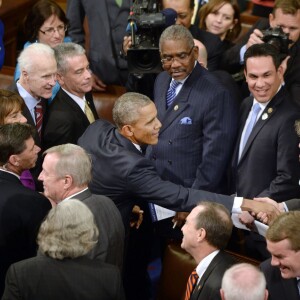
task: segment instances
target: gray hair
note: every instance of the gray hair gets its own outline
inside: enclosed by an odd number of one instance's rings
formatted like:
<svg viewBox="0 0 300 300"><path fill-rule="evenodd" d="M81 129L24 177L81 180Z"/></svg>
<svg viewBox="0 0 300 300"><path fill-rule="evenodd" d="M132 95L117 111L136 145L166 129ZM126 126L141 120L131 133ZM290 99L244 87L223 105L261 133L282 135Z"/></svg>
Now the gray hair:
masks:
<svg viewBox="0 0 300 300"><path fill-rule="evenodd" d="M32 72L31 71L33 64L34 66L35 58L39 58L43 57L46 61L49 57L54 57L54 50L49 46L45 44L39 43L34 43L29 46L24 49L23 49L18 58L18 62L21 72L24 70L28 72Z"/></svg>
<svg viewBox="0 0 300 300"><path fill-rule="evenodd" d="M119 97L115 103L113 109L112 114L113 112L113 118L114 122L118 129L120 129L125 125L133 125L138 120L139 116L139 109L148 105L152 102L149 97L138 93L128 92Z"/></svg>
<svg viewBox="0 0 300 300"><path fill-rule="evenodd" d="M54 48L55 56L57 63L58 72L60 72L64 74L66 73L69 67L69 65L67 59L73 57L78 56L85 55L85 50L82 46L75 43L61 43Z"/></svg>
<svg viewBox="0 0 300 300"><path fill-rule="evenodd" d="M161 52L162 45L165 41L169 40L176 41L183 41L187 44L190 49L194 46L194 42L193 37L189 30L183 26L181 25L173 25L168 27L163 31L163 32L160 37L159 44L159 49Z"/></svg>
<svg viewBox="0 0 300 300"><path fill-rule="evenodd" d="M72 177L74 185L80 187L86 185L90 182L92 177L91 172L92 169L91 158L83 148L77 145L73 144L65 144L56 146L50 148L45 151L44 154L45 155L52 153L58 156L58 160L55 168L55 172L58 177L62 179L65 175L69 175Z"/></svg>
<svg viewBox="0 0 300 300"><path fill-rule="evenodd" d="M224 293L224 298L227 300L265 300L266 284L266 280L263 273L256 267L250 264L244 263L240 263L242 264L237 264L228 269L224 274L221 287Z"/></svg>
<svg viewBox="0 0 300 300"><path fill-rule="evenodd" d="M94 220L94 216L88 207L80 201L75 199L71 199L60 203L51 209L43 223L42 223L38 233L37 242L39 246L39 251L45 255L55 259L74 258L85 255L96 245L99 234L99 232Z"/></svg>

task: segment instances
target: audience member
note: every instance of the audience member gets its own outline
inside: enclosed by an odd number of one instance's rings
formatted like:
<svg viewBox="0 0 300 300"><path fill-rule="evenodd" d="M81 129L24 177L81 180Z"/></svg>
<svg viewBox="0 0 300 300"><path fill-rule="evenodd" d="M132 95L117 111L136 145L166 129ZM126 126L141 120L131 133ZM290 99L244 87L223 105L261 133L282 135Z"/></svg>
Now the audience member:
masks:
<svg viewBox="0 0 300 300"><path fill-rule="evenodd" d="M300 277L300 236L299 232L300 224L300 211L295 211L282 214L273 221L266 233L267 245L268 250L271 254L272 258L262 263L261 268L266 278L269 295L269 300L280 300L285 299L294 300L299 299L300 295L299 279Z"/></svg>
<svg viewBox="0 0 300 300"><path fill-rule="evenodd" d="M268 300L268 292L266 289L266 280L262 272L261 272L254 266L250 264L246 263L241 263L233 266L228 269L224 274L223 278L220 292L222 300Z"/></svg>
<svg viewBox="0 0 300 300"><path fill-rule="evenodd" d="M2 21L0 18L0 69L1 69L4 63L5 51L3 39L4 33L4 26ZM0 0L0 8L2 4L2 0Z"/></svg>
<svg viewBox="0 0 300 300"><path fill-rule="evenodd" d="M300 113L296 106L289 101L289 95L282 83L283 72L277 49L272 45L264 43L254 45L248 49L245 55L245 76L252 95L244 100L241 106L240 129L233 159L233 185L232 192L236 192L238 196L245 195L251 199L255 197L270 197L278 201L296 197L300 192L299 182L300 172L298 158L298 138L294 128L295 121L300 118ZM264 241L259 235L251 232L249 242L249 255L255 255L256 249L260 252L256 254L258 259L264 259L268 257ZM252 243L254 238L257 242L255 248ZM247 216L241 216L242 220ZM252 218L247 212L248 217Z"/></svg>
<svg viewBox="0 0 300 300"><path fill-rule="evenodd" d="M93 72L94 83L93 88L100 91L104 91L107 84L114 84L125 85L128 75L127 62L120 54L127 24L130 8L132 4L132 0L109 0L105 1L91 0L67 0L67 16L70 22L69 33L73 41L83 46L88 41L89 54L88 56L91 68ZM85 17L88 25L88 30L83 26Z"/></svg>
<svg viewBox="0 0 300 300"><path fill-rule="evenodd" d="M61 87L48 109L44 132L44 147L45 149L58 145L68 143L76 144L78 139L84 132L88 125L97 119L98 117L93 101L91 90L92 88L92 77L88 61L85 54L85 50L79 45L72 43L62 43L54 48L58 71L57 76L58 81Z"/></svg>
<svg viewBox="0 0 300 300"><path fill-rule="evenodd" d="M45 151L44 155L43 169L39 177L43 184L45 196L57 203L75 198L85 203L93 213L100 233L99 241L96 246L88 255L92 259L99 259L105 262L116 265L122 270L123 255L124 229L121 217L119 212L112 200L104 196L91 194L88 185L91 179L91 172L92 168L90 158L82 148L76 145L70 144L65 144L50 148Z"/></svg>
<svg viewBox="0 0 300 300"><path fill-rule="evenodd" d="M276 0L272 14L271 13L268 20L263 18L259 20L238 44L226 51L222 58L222 68L233 74L242 71L244 60L244 54L247 48L254 44L263 43L263 31L270 27L274 29L277 27L281 28L285 34L288 34L289 38L292 42L289 46L288 52L290 57L287 62L287 68L284 74L284 79L285 85L291 96L290 98L300 105L299 97L300 91L300 56L299 52L300 46L300 4L298 0Z"/></svg>
<svg viewBox="0 0 300 300"><path fill-rule="evenodd" d="M52 209L43 223L40 228L37 241L39 246L39 256L22 261L12 265L8 271L6 279L6 286L2 300L22 299L26 300L69 299L79 299L92 300L99 299L116 300L125 299L124 297L121 278L119 270L114 266L100 261L93 261L85 257L97 243L98 235L101 244L101 235L98 234L98 230L94 220L94 216L85 204L75 199L71 201L65 201Z"/></svg>
<svg viewBox="0 0 300 300"><path fill-rule="evenodd" d="M233 46L234 40L240 35L241 29L240 11L237 3L229 0L211 0L201 7L200 12L200 28L207 31L219 36L222 41L223 46L223 50L226 50Z"/></svg>
<svg viewBox="0 0 300 300"><path fill-rule="evenodd" d="M27 41L24 45L24 49L25 48L32 44L37 42L42 43L48 45L52 48L63 42L69 42L72 40L70 38L65 36L66 30L67 32L68 21L63 10L55 1L47 0L38 0L32 7L26 16L24 20L23 27L24 34ZM21 73L19 63L16 66L14 77L16 82L20 77ZM59 85L60 84L56 83L52 91L52 99L54 98L59 89Z"/></svg>
<svg viewBox="0 0 300 300"><path fill-rule="evenodd" d="M51 207L50 201L42 195L23 186L20 180L20 176L23 171L31 168L35 165L40 148L34 144L33 136L33 128L27 124L15 123L0 126L0 188L1 192L0 203L0 213L1 217L0 228L0 296L3 294L5 275L10 264L26 258L32 257L36 255L36 235L39 227L42 221Z"/></svg>
<svg viewBox="0 0 300 300"><path fill-rule="evenodd" d="M191 212L187 218L185 224L182 228L183 236L181 247L191 254L198 265L189 277L186 291L185 300L193 299L204 300L215 300L220 299L220 290L222 278L225 271L227 269L236 262L234 258L223 251L227 245L231 234L233 225L231 219L229 211L221 204L206 202L200 202Z"/></svg>

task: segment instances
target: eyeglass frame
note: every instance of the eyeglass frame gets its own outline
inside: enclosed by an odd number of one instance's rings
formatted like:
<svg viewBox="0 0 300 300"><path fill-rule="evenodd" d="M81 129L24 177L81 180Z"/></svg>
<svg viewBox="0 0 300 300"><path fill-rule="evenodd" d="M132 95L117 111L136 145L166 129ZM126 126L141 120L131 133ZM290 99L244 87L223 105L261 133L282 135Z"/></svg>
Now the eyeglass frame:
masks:
<svg viewBox="0 0 300 300"><path fill-rule="evenodd" d="M39 31L45 35L52 36L56 31L61 34L62 32L66 32L68 28L67 25L63 24L65 25L60 25L55 28L53 27L49 27L48 29L44 30L44 31L40 29ZM61 31L62 30L64 31Z"/></svg>
<svg viewBox="0 0 300 300"><path fill-rule="evenodd" d="M177 55L181 56L184 55L184 57L178 57L178 56L162 58L161 61L162 64L164 65L168 65L170 66L174 61L175 60L180 61L178 62L182 62L187 59L191 55L193 50L196 46L197 45L193 45L189 52L184 52ZM169 61L167 60L170 59Z"/></svg>

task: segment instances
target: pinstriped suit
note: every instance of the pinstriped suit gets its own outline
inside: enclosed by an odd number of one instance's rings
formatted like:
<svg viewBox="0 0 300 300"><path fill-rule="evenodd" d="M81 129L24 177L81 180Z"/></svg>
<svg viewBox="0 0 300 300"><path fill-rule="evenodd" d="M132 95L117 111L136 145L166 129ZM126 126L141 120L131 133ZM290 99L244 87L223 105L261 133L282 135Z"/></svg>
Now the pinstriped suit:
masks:
<svg viewBox="0 0 300 300"><path fill-rule="evenodd" d="M222 188L222 183L226 168L230 159L235 139L237 122L237 113L234 100L230 97L229 93L221 84L216 77L203 68L197 63L189 77L184 83L182 88L169 109L166 109L166 94L170 84L171 78L166 72L161 73L157 78L154 91L154 99L158 112L158 117L162 124L158 144L152 147L152 151L147 154L154 163L159 174L162 178L184 186L216 192L225 192ZM192 120L192 124L188 125L180 124L180 120L187 117Z"/></svg>

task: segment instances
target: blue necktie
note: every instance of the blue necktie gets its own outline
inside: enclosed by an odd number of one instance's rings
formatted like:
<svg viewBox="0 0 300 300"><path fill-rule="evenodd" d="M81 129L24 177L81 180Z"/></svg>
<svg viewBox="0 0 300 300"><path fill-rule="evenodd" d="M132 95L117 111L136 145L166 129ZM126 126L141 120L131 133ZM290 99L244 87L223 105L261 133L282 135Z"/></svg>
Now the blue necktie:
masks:
<svg viewBox="0 0 300 300"><path fill-rule="evenodd" d="M251 112L250 122L249 122L245 131L244 137L242 142L242 146L240 150L240 152L241 154L243 150L251 133L256 122L257 117L261 109L259 103L257 103L253 105Z"/></svg>
<svg viewBox="0 0 300 300"><path fill-rule="evenodd" d="M173 80L172 80L169 88L167 92L166 100L167 108L171 105L173 101L176 96L176 89L181 82L180 82Z"/></svg>

